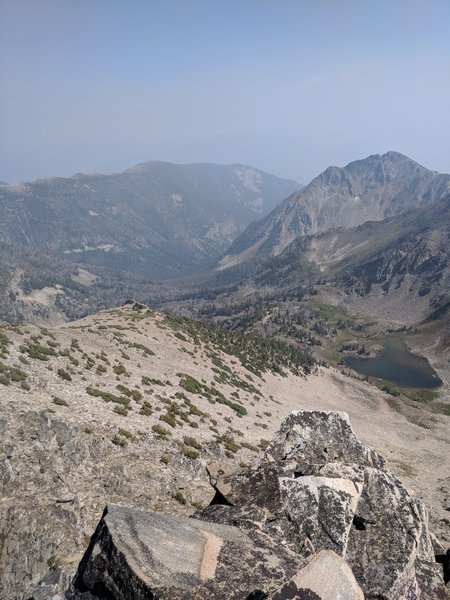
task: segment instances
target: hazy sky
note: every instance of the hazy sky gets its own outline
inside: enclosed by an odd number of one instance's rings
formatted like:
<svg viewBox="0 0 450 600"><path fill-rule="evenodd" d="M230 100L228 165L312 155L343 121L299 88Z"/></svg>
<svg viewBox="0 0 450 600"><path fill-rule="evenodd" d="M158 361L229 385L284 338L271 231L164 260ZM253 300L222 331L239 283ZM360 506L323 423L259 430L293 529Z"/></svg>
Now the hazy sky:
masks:
<svg viewBox="0 0 450 600"><path fill-rule="evenodd" d="M450 1L441 0L0 0L0 178L11 182L53 175L67 176L79 171L116 171L144 161L245 163L305 183L331 164L341 166L354 159L391 150L402 152L429 168L450 173Z"/></svg>

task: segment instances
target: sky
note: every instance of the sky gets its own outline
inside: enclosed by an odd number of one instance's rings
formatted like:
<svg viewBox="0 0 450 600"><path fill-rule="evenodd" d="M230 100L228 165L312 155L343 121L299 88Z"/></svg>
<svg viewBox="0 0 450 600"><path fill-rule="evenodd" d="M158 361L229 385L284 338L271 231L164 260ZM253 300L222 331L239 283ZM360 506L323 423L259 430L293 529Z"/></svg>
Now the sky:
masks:
<svg viewBox="0 0 450 600"><path fill-rule="evenodd" d="M305 184L330 165L343 166L353 160L393 149L434 170L450 173L450 2L443 0L0 0L0 180L15 182L50 176L70 176L77 172L116 172L145 161L244 163Z"/></svg>

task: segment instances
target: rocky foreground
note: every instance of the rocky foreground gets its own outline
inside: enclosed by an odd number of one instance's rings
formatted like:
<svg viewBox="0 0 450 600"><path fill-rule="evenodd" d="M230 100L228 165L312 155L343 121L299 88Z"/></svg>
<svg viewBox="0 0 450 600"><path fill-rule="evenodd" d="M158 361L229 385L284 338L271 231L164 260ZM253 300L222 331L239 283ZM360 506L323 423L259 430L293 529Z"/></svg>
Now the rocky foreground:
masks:
<svg viewBox="0 0 450 600"><path fill-rule="evenodd" d="M450 542L448 522L450 477L445 459L450 447L448 417L435 415L402 401L401 411L392 409L388 394L329 369L319 369L314 375L294 374L289 353L260 351L253 337L237 338L189 320L177 318L131 303L119 309L103 312L83 320L50 329L34 326L0 326L0 600L43 600L66 592L106 506L110 507L106 519L113 519L113 505L140 511L188 518L195 511L207 510L216 492L209 482L213 476L230 503L247 505L253 495L247 494L245 502L232 500L223 488L224 477L217 472L255 467L282 422L294 410L321 410L347 412L360 440L387 458L389 469L430 508L430 527L446 549ZM220 463L220 469L212 469L212 462ZM444 548L434 550L444 557ZM43 579L50 587L37 585Z"/></svg>
<svg viewBox="0 0 450 600"><path fill-rule="evenodd" d="M356 438L346 414L340 412L296 411L285 420L267 448L264 459L259 464L230 473L213 464L208 470L215 495L209 506L200 510L191 519L115 506L107 507L65 597L70 600L118 599L209 599L284 600L296 598L306 600L438 600L448 597L450 552L439 546L429 531L427 510L421 502L414 499L398 479L388 471L382 456L364 445ZM55 578L42 582L35 592L33 599L58 598L66 582Z"/></svg>

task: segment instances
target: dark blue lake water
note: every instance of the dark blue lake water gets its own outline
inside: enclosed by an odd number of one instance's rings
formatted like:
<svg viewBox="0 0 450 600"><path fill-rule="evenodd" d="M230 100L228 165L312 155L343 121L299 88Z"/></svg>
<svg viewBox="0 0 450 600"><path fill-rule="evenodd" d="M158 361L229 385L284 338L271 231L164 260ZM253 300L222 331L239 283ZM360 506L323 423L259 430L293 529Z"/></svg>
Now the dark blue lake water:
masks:
<svg viewBox="0 0 450 600"><path fill-rule="evenodd" d="M415 389L429 389L439 387L443 383L432 368L426 358L413 354L402 344L393 340L385 340L382 352L377 356L373 358L364 358L352 356L348 356L343 359L344 364L349 367L362 374L382 379L390 382L400 387Z"/></svg>

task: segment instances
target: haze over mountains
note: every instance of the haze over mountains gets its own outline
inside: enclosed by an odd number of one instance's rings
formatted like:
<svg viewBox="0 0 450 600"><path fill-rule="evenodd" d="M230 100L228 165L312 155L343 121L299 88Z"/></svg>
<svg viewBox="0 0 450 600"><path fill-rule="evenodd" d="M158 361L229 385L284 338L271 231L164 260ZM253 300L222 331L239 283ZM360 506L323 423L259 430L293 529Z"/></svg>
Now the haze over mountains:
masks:
<svg viewBox="0 0 450 600"><path fill-rule="evenodd" d="M252 221L268 213L285 197L300 186L297 182L282 179L243 165L226 166L209 164L178 165L156 161L135 166L122 173L107 175L98 174L92 175L79 174L67 179L57 177L0 187L0 210L3 216L0 226L0 242L30 246L76 262L128 270L151 279L161 279L183 275L206 265L223 253L236 236Z"/></svg>
<svg viewBox="0 0 450 600"><path fill-rule="evenodd" d="M274 286L281 291L293 286L328 279L342 293L339 300L384 314L398 322L413 322L441 309L448 301L448 204L450 175L432 172L399 153L389 152L350 163L344 168L330 167L305 187L289 195L300 184L277 178L247 166L179 165L158 162L146 163L114 175L77 175L68 179L56 178L0 187L0 207L4 216L0 226L0 292L3 318L58 322L121 303L130 297L161 305L166 298L177 297L176 287L186 293L194 281L193 277L175 280L170 286L150 283L149 279L185 276L203 269L195 294L203 287L208 295L210 286L245 285L250 277L255 285ZM209 270L216 260L216 272ZM269 215L255 221L274 207Z"/></svg>

